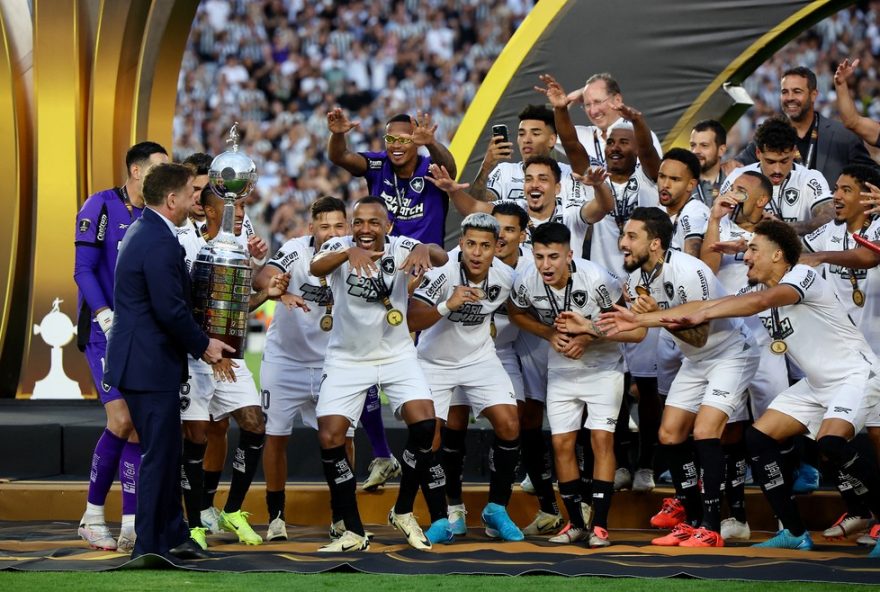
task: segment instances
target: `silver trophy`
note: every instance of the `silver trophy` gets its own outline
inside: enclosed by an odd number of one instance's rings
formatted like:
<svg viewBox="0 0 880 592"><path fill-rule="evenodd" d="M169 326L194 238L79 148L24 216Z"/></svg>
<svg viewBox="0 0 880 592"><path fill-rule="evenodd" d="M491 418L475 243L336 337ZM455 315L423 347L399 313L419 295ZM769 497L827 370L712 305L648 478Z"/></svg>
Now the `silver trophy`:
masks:
<svg viewBox="0 0 880 592"><path fill-rule="evenodd" d="M219 155L212 161L209 172L209 185L212 191L225 200L221 229L217 236L201 249L192 267L193 309L196 320L210 337L216 338L235 348L235 352L223 352L225 357L242 358L246 348L248 317L248 306L252 283L252 273L249 254L234 236L234 202L245 197L252 191L257 178L255 162L238 150L238 122L230 130L227 142L232 144L231 149Z"/></svg>

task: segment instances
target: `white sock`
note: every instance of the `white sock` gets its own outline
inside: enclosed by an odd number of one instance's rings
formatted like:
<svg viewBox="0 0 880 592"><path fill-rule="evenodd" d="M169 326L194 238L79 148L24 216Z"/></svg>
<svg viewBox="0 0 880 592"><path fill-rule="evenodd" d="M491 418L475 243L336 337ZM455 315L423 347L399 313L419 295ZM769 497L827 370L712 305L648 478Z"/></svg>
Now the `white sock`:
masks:
<svg viewBox="0 0 880 592"><path fill-rule="evenodd" d="M87 502L86 509L81 522L84 524L101 524L105 523L104 506L92 504Z"/></svg>
<svg viewBox="0 0 880 592"><path fill-rule="evenodd" d="M123 514L121 521L121 530L134 530L135 515L131 514Z"/></svg>

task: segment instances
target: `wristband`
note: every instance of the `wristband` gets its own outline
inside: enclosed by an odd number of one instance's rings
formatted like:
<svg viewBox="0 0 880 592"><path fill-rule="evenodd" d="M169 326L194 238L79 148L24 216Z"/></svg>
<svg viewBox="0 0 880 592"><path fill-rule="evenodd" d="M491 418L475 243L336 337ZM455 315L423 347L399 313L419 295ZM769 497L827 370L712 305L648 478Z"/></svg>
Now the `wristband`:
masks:
<svg viewBox="0 0 880 592"><path fill-rule="evenodd" d="M113 311L108 308L97 313L95 317L103 333L107 335L111 329L113 317Z"/></svg>
<svg viewBox="0 0 880 592"><path fill-rule="evenodd" d="M440 315L445 317L451 312L447 305L447 301L444 301L436 305L436 309Z"/></svg>

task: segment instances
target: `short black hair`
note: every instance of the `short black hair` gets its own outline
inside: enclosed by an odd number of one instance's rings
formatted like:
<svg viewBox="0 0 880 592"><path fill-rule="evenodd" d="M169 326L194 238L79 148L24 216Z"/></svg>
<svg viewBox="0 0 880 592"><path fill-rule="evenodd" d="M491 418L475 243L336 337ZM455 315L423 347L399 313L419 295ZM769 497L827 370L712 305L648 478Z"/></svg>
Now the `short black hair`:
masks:
<svg viewBox="0 0 880 592"><path fill-rule="evenodd" d="M762 151L781 152L789 151L794 149L799 139L796 131L787 118L780 116L775 116L769 118L760 125L756 130L754 136L754 142L757 148Z"/></svg>
<svg viewBox="0 0 880 592"><path fill-rule="evenodd" d="M817 78L814 72L808 68L803 66L799 66L797 67L789 68L783 73L782 78L789 76L797 76L805 78L807 82L808 91L813 91L817 89Z"/></svg>
<svg viewBox="0 0 880 592"><path fill-rule="evenodd" d="M775 244L782 250L785 261L790 265L795 265L798 261L802 251L802 240L792 226L785 222L773 219L764 219L755 226L754 231L755 235L762 235Z"/></svg>
<svg viewBox="0 0 880 592"><path fill-rule="evenodd" d="M563 244L570 247L571 237L571 232L564 224L557 222L547 222L538 226L532 230L531 235L532 244L550 245L551 244Z"/></svg>
<svg viewBox="0 0 880 592"><path fill-rule="evenodd" d="M769 199L772 199L773 195L773 185L769 178L759 171L748 170L742 172L740 176L757 178L762 189Z"/></svg>
<svg viewBox="0 0 880 592"><path fill-rule="evenodd" d="M195 170L195 175L208 175L213 158L211 155L205 153L197 152L186 158L182 163L183 164L191 165Z"/></svg>
<svg viewBox="0 0 880 592"><path fill-rule="evenodd" d="M858 182L863 190L868 190L866 183L870 183L876 187L880 187L880 172L876 167L865 165L855 164L851 164L846 166L842 169L840 174L850 176Z"/></svg>
<svg viewBox="0 0 880 592"><path fill-rule="evenodd" d="M412 124L413 122L412 118L410 115L404 113L396 114L386 121L386 127L393 123L399 122Z"/></svg>
<svg viewBox="0 0 880 592"><path fill-rule="evenodd" d="M710 131L714 132L715 138L715 142L717 146L725 145L727 142L727 131L721 123L712 119L706 119L699 122L693 127L693 131L700 132Z"/></svg>
<svg viewBox="0 0 880 592"><path fill-rule="evenodd" d="M551 157L540 155L529 157L523 164L523 172L525 173L529 166L534 164L545 165L550 168L557 183L561 182L561 175L562 177L561 169L557 161Z"/></svg>
<svg viewBox="0 0 880 592"><path fill-rule="evenodd" d="M346 213L345 203L338 198L326 195L318 198L310 205L310 214L312 219L314 220L321 214L337 211L341 212L344 216Z"/></svg>
<svg viewBox="0 0 880 592"><path fill-rule="evenodd" d="M492 212L492 215L505 215L518 218L519 222L519 226L521 231L525 230L528 226L530 220L528 214L523 208L513 201L502 201L494 205Z"/></svg>
<svg viewBox="0 0 880 592"><path fill-rule="evenodd" d="M148 141L144 141L136 144L130 147L126 154L126 169L128 172L133 164L139 164L148 160L151 155L155 153L168 154L165 148L156 142Z"/></svg>
<svg viewBox="0 0 880 592"><path fill-rule="evenodd" d="M671 149L664 154L661 162L667 160L674 160L683 163L689 171L693 179L699 180L700 176L700 162L696 155L692 152L683 148L676 148Z"/></svg>
<svg viewBox="0 0 880 592"><path fill-rule="evenodd" d="M643 222L649 239L659 238L663 250L668 250L671 243L673 232L673 224L667 213L657 207L638 207L633 210L630 220Z"/></svg>
<svg viewBox="0 0 880 592"><path fill-rule="evenodd" d="M172 192L182 189L194 175L194 171L191 166L175 163L162 163L151 167L144 178L143 187L144 199L147 205L160 206L165 202L165 198Z"/></svg>
<svg viewBox="0 0 880 592"><path fill-rule="evenodd" d="M353 209L360 205L365 204L376 204L380 206L387 211L388 207L385 201L382 197L371 195L360 198L356 201L353 207Z"/></svg>
<svg viewBox="0 0 880 592"><path fill-rule="evenodd" d="M521 122L525 120L538 120L544 123L556 133L554 114L551 109L544 105L528 104L518 115L518 120Z"/></svg>

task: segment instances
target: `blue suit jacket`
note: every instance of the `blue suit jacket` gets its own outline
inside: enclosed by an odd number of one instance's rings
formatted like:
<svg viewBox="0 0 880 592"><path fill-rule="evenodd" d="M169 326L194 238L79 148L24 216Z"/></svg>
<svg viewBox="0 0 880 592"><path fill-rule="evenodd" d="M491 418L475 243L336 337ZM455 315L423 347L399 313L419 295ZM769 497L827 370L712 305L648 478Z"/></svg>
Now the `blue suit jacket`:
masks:
<svg viewBox="0 0 880 592"><path fill-rule="evenodd" d="M115 273L114 299L115 311L106 353L105 382L124 390L153 391L177 390L187 376L187 353L199 359L208 346L208 337L195 322L192 316L190 282L184 259L184 250L161 216L147 207L142 217L132 224L121 243Z"/></svg>

